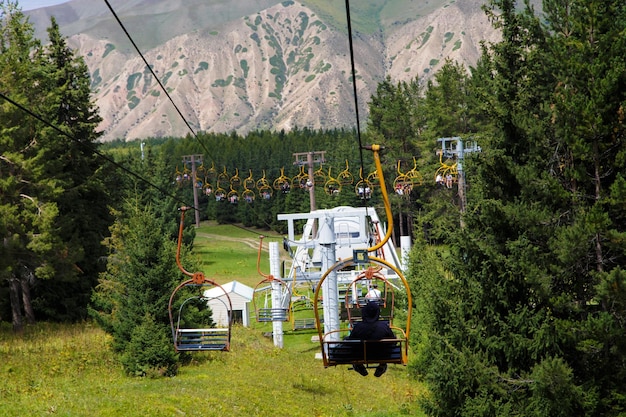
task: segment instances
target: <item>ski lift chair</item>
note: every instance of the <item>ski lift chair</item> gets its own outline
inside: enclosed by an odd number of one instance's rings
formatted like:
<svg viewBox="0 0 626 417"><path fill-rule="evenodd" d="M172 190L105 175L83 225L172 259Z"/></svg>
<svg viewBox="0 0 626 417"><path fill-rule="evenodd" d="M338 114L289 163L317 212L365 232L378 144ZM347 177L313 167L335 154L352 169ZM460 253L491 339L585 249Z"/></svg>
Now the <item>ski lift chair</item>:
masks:
<svg viewBox="0 0 626 417"><path fill-rule="evenodd" d="M184 224L184 213L191 208L187 207L180 207L181 215L176 256L176 262L182 273L190 278L177 286L171 294L168 305L168 312L175 351L230 351L232 317L232 302L227 292L216 282L208 278L201 272L192 273L185 270L180 261L180 254ZM228 323L226 327L212 327L197 324L199 320L194 316L198 309L191 309L194 302L208 303L217 298L228 313ZM217 287L219 296L207 297L207 291ZM180 302L179 307L175 307ZM199 307L209 307L205 305Z"/></svg>

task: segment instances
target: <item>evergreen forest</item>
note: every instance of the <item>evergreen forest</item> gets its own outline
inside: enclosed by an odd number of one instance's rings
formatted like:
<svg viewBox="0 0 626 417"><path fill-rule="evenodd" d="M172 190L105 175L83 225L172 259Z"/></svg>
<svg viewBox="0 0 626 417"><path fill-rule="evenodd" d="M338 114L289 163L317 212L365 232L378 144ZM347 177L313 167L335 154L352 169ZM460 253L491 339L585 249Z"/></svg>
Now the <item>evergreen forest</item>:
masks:
<svg viewBox="0 0 626 417"><path fill-rule="evenodd" d="M0 0L0 321L10 323L14 332L38 321L94 321L113 336L113 347L130 375L141 375L156 365L172 376L181 362L168 341L167 299L179 278L174 257L180 206L196 206L201 219L285 233L286 224L276 220L277 214L309 211L312 185L316 207L380 205L380 179L371 177L374 161L359 146L380 143L393 212L394 239L411 234L413 243L408 274L414 305L409 372L430 389L421 406L430 416L626 416L626 125L626 4L621 0L544 0L541 12L516 0L488 0L483 9L503 37L496 44L483 43L481 59L470 69L450 60L428 81L381 80L369 102L369 114L363 129L316 131L300 128L281 132L259 131L246 134L194 132L183 138L148 138L134 142L99 143L99 112L91 97L89 71L82 58L70 50L53 17L45 45L34 38L32 26L13 0ZM309 185L301 154L323 152L323 161L314 164L314 181ZM186 217L184 258L188 256L194 237L193 216ZM364 198L357 184L362 180L371 188L371 198ZM452 184L436 182L437 173L450 174ZM459 160L458 142L468 150Z"/></svg>

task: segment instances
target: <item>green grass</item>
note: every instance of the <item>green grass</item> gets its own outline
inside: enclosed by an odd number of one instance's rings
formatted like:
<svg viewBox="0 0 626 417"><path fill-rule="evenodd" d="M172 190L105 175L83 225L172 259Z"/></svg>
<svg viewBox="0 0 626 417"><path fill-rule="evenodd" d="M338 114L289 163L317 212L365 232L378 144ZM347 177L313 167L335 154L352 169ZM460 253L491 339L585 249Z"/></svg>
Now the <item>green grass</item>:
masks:
<svg viewBox="0 0 626 417"><path fill-rule="evenodd" d="M286 333L284 339L285 349L278 349L258 329L234 328L232 351L195 354L191 364L182 367L175 378L133 378L125 376L121 366L108 348L108 336L91 324L57 325L43 323L27 328L23 335L15 336L6 324L0 331L0 369L3 379L0 389L0 415L8 417L57 415L62 416L134 417L177 416L392 416L400 415L423 416L415 402L425 392L421 384L409 378L404 367L394 364L380 380L370 375L364 378L345 367L326 368L313 356L320 346L310 341L311 333Z"/></svg>
<svg viewBox="0 0 626 417"><path fill-rule="evenodd" d="M269 261L268 248L269 242L281 242L279 246L283 260L285 254L282 248L282 236L265 231L260 231L238 227L231 225L219 225L209 222L204 222L196 231L196 238L194 242L194 253L199 256L201 268L205 275L221 284L236 280L253 288L264 278L257 271L258 248L261 235L265 236L263 240L263 250L261 257L260 270L265 274L269 274Z"/></svg>

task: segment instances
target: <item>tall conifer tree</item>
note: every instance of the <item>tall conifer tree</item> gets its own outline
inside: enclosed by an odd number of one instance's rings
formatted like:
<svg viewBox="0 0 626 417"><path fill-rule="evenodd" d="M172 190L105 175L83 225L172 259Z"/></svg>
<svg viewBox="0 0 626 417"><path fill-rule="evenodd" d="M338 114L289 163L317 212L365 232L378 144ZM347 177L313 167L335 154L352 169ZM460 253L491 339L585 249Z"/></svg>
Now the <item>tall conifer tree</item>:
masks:
<svg viewBox="0 0 626 417"><path fill-rule="evenodd" d="M626 97L626 75L622 58L626 52L624 41L625 5L620 1L579 1L557 0L544 2L544 13L541 20L528 8L520 13L514 0L492 0L487 10L495 25L502 30L502 41L491 46L484 60L492 75L493 112L496 131L477 160L467 166L471 185L464 229L450 232L451 256L443 261L450 274L415 273L419 289L431 289L439 302L428 301L429 294L422 294L427 308L422 313L430 330L420 340L422 347L415 369L424 374L433 391L427 407L431 415L536 415L565 416L578 415L601 416L617 415L625 409L625 315L626 262L624 168L626 149L623 110Z"/></svg>
<svg viewBox="0 0 626 417"><path fill-rule="evenodd" d="M0 6L0 84L4 95L19 106L2 98L0 105L0 233L2 238L0 262L0 276L5 296L3 300L5 306L9 305L14 329L20 330L25 321L34 323L35 317L30 289L37 277L50 278L55 270L47 261L54 252L62 246L56 238L54 223L58 212L54 199L60 190L53 180L45 178L43 167L46 162L40 153L41 130L42 124L17 107L24 106L35 112L42 110L42 98L46 94L39 64L41 57L39 52L40 44L33 36L34 30L14 1L2 1Z"/></svg>
<svg viewBox="0 0 626 417"><path fill-rule="evenodd" d="M82 58L75 55L60 32L55 18L53 16L48 32L49 42L43 50L42 69L46 74L45 118L68 135L63 135L48 126L43 131L42 151L47 162L46 175L55 179L63 190L55 201L59 209L57 225L60 239L68 245L68 257L59 267L55 279L45 281L38 287L37 296L39 307L46 316L57 319L78 319L86 317L86 308L91 292L97 281L98 273L104 269L104 263L100 260L106 252L100 243L108 233L108 226L111 222L108 204L109 200L102 168L105 161L96 154L98 147L96 141L100 134L96 129L101 120L91 96L89 71Z"/></svg>
<svg viewBox="0 0 626 417"><path fill-rule="evenodd" d="M84 318L91 290L97 278L98 259L103 253L100 243L107 232L108 218L107 195L96 176L102 162L95 156L96 127L100 120L90 99L89 75L81 59L75 57L61 36L54 20L49 31L51 43L45 48L34 38L32 25L13 1L2 2L2 56L0 64L0 76L6 100L2 103L0 135L2 161L0 167L2 174L1 192L3 250L7 256L3 256L2 275L7 285L14 325L18 329L24 317L32 323L36 315L52 319Z"/></svg>

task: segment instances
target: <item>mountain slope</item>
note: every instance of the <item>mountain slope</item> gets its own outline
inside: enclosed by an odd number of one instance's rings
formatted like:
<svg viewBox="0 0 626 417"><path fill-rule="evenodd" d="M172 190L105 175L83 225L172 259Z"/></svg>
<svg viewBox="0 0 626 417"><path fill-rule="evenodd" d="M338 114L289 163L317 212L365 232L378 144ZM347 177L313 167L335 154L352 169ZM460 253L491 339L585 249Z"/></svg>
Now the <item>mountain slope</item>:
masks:
<svg viewBox="0 0 626 417"><path fill-rule="evenodd" d="M180 0L132 0L117 8L111 1L116 12L176 105L194 131L231 132L244 133L254 129L288 130L295 127L324 128L352 127L356 125L344 3L315 0L307 3L266 1ZM498 36L480 9L481 0L433 1L370 0L358 2L351 9L360 115L366 118L367 104L378 83L387 76L396 81L430 77L448 57L472 66L479 55L478 45L481 40L495 40ZM49 15L54 14L72 46L84 57L92 75L94 93L103 118L104 141L119 138L129 140L152 136L185 136L189 129L132 46L106 6L86 7L85 2L76 0L63 5L34 11L31 17L39 30L45 27Z"/></svg>

